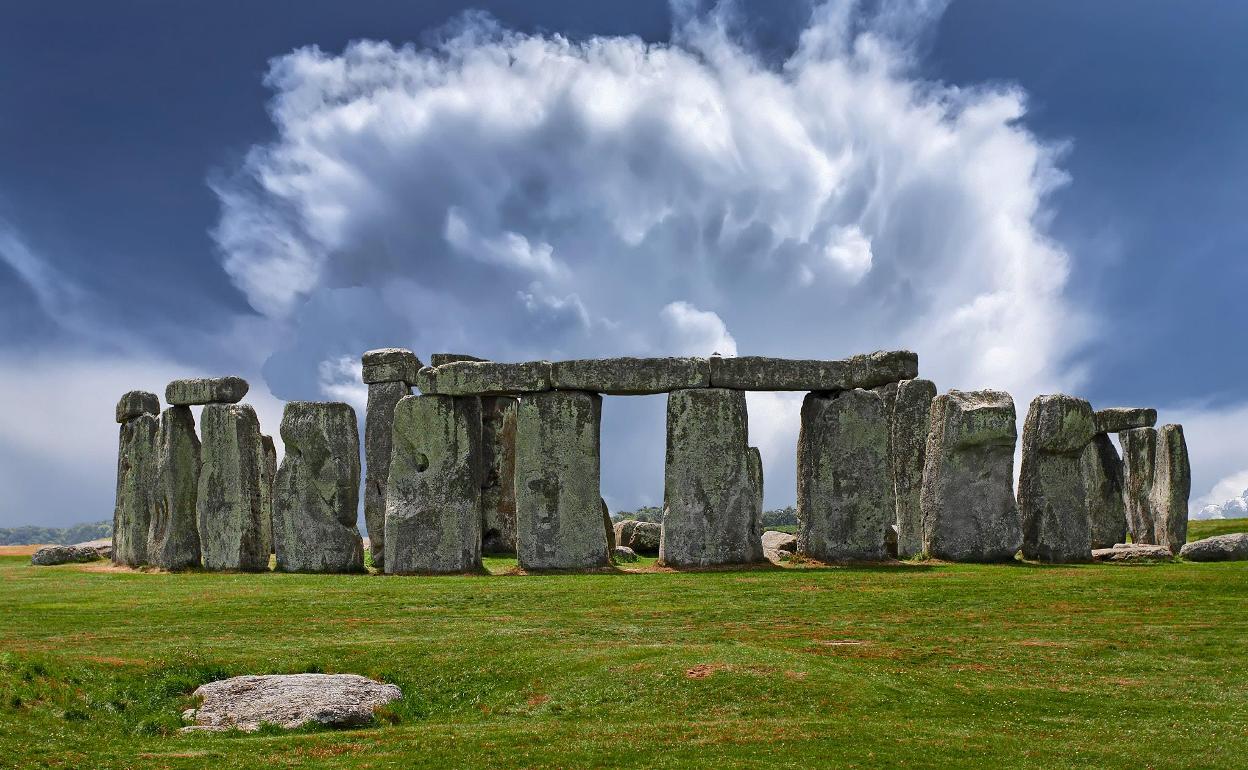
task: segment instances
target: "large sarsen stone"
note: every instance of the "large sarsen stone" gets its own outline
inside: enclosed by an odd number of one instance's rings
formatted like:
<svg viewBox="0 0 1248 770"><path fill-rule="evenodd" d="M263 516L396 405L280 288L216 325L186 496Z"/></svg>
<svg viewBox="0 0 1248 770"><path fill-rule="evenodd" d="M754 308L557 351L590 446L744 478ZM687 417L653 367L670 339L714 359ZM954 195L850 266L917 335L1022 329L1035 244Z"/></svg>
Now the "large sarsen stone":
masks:
<svg viewBox="0 0 1248 770"><path fill-rule="evenodd" d="M1055 563L1086 562L1092 560L1086 490L1080 457L1096 432L1094 415L1088 401L1063 394L1037 396L1031 403L1024 426L1022 457L1019 482L1018 502L1023 524L1023 553L1026 558Z"/></svg>
<svg viewBox="0 0 1248 770"><path fill-rule="evenodd" d="M1155 427L1157 419L1157 410L1150 408L1119 408L1100 409L1095 413L1096 431L1103 434L1118 433L1127 430L1146 427Z"/></svg>
<svg viewBox="0 0 1248 770"><path fill-rule="evenodd" d="M234 375L220 378L192 379L175 380L169 383L166 388L165 401L171 405L200 405L214 403L237 403L244 398L249 389L249 384L243 379Z"/></svg>
<svg viewBox="0 0 1248 770"><path fill-rule="evenodd" d="M201 417L201 469L196 503L200 544L204 568L213 570L266 571L272 551L271 515L264 505L267 495L263 488L265 456L257 417L253 408L246 404L214 404L205 405Z"/></svg>
<svg viewBox="0 0 1248 770"><path fill-rule="evenodd" d="M510 397L481 397L482 489L481 495L482 517L482 551L489 553L514 554L516 538L515 453L516 418L518 406L517 400Z"/></svg>
<svg viewBox="0 0 1248 770"><path fill-rule="evenodd" d="M409 385L401 380L369 384L365 429L365 454L366 472L364 494L364 518L369 537L373 564L379 571L384 571L384 537L386 506L386 490L391 458L394 408L401 399L412 394Z"/></svg>
<svg viewBox="0 0 1248 770"><path fill-rule="evenodd" d="M1157 435L1156 466L1151 493L1151 505L1154 517L1154 533L1158 545L1166 547L1173 553L1178 553L1186 542L1188 518L1188 506L1191 484L1191 474L1187 449L1181 425L1169 424L1161 427Z"/></svg>
<svg viewBox="0 0 1248 770"><path fill-rule="evenodd" d="M160 398L155 394L138 390L125 393L118 401L115 411L115 421L120 424L143 414L160 414Z"/></svg>
<svg viewBox="0 0 1248 770"><path fill-rule="evenodd" d="M931 403L936 394L936 387L929 379L902 380L898 385L890 423L890 450L893 482L896 501L897 557L903 559L919 555L923 550L923 533L920 501L928 431L930 427Z"/></svg>
<svg viewBox="0 0 1248 770"><path fill-rule="evenodd" d="M464 396L516 395L551 390L551 363L546 361L507 363L468 361L453 361L438 367L426 367L419 372L417 384L422 393Z"/></svg>
<svg viewBox="0 0 1248 770"><path fill-rule="evenodd" d="M416 384L418 373L423 365L418 357L409 350L398 348L384 348L365 352L362 357L362 381L367 384L390 382L405 382L412 385Z"/></svg>
<svg viewBox="0 0 1248 770"><path fill-rule="evenodd" d="M1179 555L1186 560L1199 562L1218 561L1233 561L1248 560L1248 533L1241 532L1215 536L1187 543L1182 546Z"/></svg>
<svg viewBox="0 0 1248 770"><path fill-rule="evenodd" d="M1099 432L1081 455L1082 474L1086 490L1091 546L1093 550L1109 548L1126 541L1127 523L1123 484L1123 463L1110 437Z"/></svg>
<svg viewBox="0 0 1248 770"><path fill-rule="evenodd" d="M710 387L745 390L800 391L835 391L859 388L872 388L905 379L917 378L917 355L909 351L878 351L841 360L805 360L752 356L727 357L713 356L710 360Z"/></svg>
<svg viewBox="0 0 1248 770"><path fill-rule="evenodd" d="M136 566L148 563L147 544L152 504L156 488L157 442L160 420L155 414L143 413L121 424L120 429L115 501L112 560L119 565Z"/></svg>
<svg viewBox="0 0 1248 770"><path fill-rule="evenodd" d="M1158 544L1154 523L1152 491L1156 466L1157 444L1157 432L1155 428L1147 427L1124 431L1118 434L1123 453L1125 501L1128 525L1134 544Z"/></svg>
<svg viewBox="0 0 1248 770"><path fill-rule="evenodd" d="M157 445L157 476L147 542L148 562L171 571L200 565L201 553L196 514L201 460L201 447L191 409L186 406L171 406L161 416Z"/></svg>
<svg viewBox="0 0 1248 770"><path fill-rule="evenodd" d="M685 388L702 388L710 386L710 363L705 358L640 358L622 357L618 358L572 360L552 363L551 384L555 389L587 391L615 395L638 395L662 393Z"/></svg>

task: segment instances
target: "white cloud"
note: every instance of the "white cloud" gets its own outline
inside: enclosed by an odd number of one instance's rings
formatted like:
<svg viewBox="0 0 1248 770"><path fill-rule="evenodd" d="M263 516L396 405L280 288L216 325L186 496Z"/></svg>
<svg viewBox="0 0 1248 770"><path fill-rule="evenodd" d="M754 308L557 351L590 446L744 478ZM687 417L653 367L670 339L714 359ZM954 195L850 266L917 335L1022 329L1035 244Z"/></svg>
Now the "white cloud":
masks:
<svg viewBox="0 0 1248 770"><path fill-rule="evenodd" d="M358 416L365 415L368 393L368 386L362 382L362 360L351 356L341 356L337 358L323 361L319 365L319 388L324 397L330 400L348 403L354 408Z"/></svg>
<svg viewBox="0 0 1248 770"><path fill-rule="evenodd" d="M715 312L700 310L684 300L667 304L659 314L667 326L667 349L674 353L684 355L708 356L714 352L728 357L738 355L736 342L721 319Z"/></svg>

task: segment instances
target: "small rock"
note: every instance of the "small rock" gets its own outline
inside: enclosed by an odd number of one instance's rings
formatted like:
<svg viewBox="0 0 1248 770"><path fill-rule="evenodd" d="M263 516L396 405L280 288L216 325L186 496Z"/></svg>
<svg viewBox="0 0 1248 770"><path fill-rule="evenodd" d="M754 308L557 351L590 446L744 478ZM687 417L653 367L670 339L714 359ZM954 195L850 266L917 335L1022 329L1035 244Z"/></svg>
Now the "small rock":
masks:
<svg viewBox="0 0 1248 770"><path fill-rule="evenodd" d="M770 550L785 551L793 554L796 550L797 537L795 535L773 530L768 530L763 533L762 538L762 545L765 550Z"/></svg>
<svg viewBox="0 0 1248 770"><path fill-rule="evenodd" d="M296 674L292 675L240 676L205 684L194 691L193 696L202 700L200 707L183 712L183 720L195 722L181 731L220 731L234 729L249 732L257 731L263 724L273 724L289 730L313 722L324 726L345 727L364 725L371 721L376 708L401 698L401 692L396 685L381 683L355 674Z"/></svg>
<svg viewBox="0 0 1248 770"><path fill-rule="evenodd" d="M167 385L164 399L171 405L179 406L202 405L213 403L231 404L240 402L250 389L247 381L235 375L219 378L174 380Z"/></svg>
<svg viewBox="0 0 1248 770"><path fill-rule="evenodd" d="M1191 542L1182 546L1179 555L1186 560L1199 562L1220 561L1233 561L1248 560L1248 533L1234 533L1215 536Z"/></svg>
<svg viewBox="0 0 1248 770"><path fill-rule="evenodd" d="M636 562L638 559L638 555L633 549L626 546L615 546L613 553L615 562Z"/></svg>
<svg viewBox="0 0 1248 770"><path fill-rule="evenodd" d="M52 545L40 548L31 556L31 564L37 566L50 566L68 563L80 563L94 561L104 558L97 547L82 545Z"/></svg>
<svg viewBox="0 0 1248 770"><path fill-rule="evenodd" d="M1092 549L1092 557L1094 561L1103 562L1171 561L1174 557L1166 547L1154 545L1136 544L1116 544L1111 548Z"/></svg>

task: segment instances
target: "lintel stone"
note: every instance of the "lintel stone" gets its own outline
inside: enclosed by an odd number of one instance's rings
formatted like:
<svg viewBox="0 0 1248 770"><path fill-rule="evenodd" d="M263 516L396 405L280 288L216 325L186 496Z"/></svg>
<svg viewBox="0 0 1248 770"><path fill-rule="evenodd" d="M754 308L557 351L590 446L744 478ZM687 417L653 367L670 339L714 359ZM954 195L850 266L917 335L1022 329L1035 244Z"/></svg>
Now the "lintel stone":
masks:
<svg viewBox="0 0 1248 770"><path fill-rule="evenodd" d="M160 400L156 394L136 390L125 393L116 404L115 415L116 422L120 424L144 414L160 414Z"/></svg>
<svg viewBox="0 0 1248 770"><path fill-rule="evenodd" d="M409 350L398 348L382 348L365 352L362 357L362 378L364 383L369 384L385 382L404 382L415 384L418 372L423 365L419 358Z"/></svg>
<svg viewBox="0 0 1248 770"><path fill-rule="evenodd" d="M547 391L551 389L551 362L539 361L516 363L505 363L470 361L455 361L436 367L427 367L420 370L417 385L423 394L430 395L478 396L509 395Z"/></svg>
<svg viewBox="0 0 1248 770"><path fill-rule="evenodd" d="M431 355L430 364L431 367L438 367L448 363L463 361L488 362L490 360L466 354L456 353L435 353Z"/></svg>
<svg viewBox="0 0 1248 770"><path fill-rule="evenodd" d="M1150 408L1124 408L1120 407L1098 410L1095 414L1096 432L1102 434L1117 433L1127 430L1139 428L1154 427L1157 421L1157 410Z"/></svg>
<svg viewBox="0 0 1248 770"><path fill-rule="evenodd" d="M664 393L677 389L704 388L710 385L710 363L706 358L684 357L650 358L619 357L613 358L572 360L552 363L551 384L554 389L587 391L611 395L642 395Z"/></svg>
<svg viewBox="0 0 1248 770"><path fill-rule="evenodd" d="M743 390L797 391L831 392L861 388L870 389L893 382L917 377L918 369L917 355L909 351L880 351L839 360L803 360L754 356L724 357L713 356L710 360L710 386Z"/></svg>
<svg viewBox="0 0 1248 770"><path fill-rule="evenodd" d="M195 405L203 405L215 403L231 404L240 402L248 392L249 386L246 380L235 376L228 376L219 378L207 378L175 380L168 384L165 393L165 399L168 404L184 406Z"/></svg>

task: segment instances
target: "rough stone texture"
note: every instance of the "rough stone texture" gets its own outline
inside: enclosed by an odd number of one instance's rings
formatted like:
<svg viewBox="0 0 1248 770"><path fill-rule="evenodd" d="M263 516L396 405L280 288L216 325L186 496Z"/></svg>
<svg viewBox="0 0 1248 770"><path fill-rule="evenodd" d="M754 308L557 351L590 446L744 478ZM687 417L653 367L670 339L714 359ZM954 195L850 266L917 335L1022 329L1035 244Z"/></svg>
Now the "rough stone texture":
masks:
<svg viewBox="0 0 1248 770"><path fill-rule="evenodd" d="M1088 401L1063 394L1037 396L1030 404L1024 427L1021 465L1017 500L1023 523L1023 553L1026 558L1053 563L1087 562L1091 560L1089 518L1081 456L1095 434L1094 414Z"/></svg>
<svg viewBox="0 0 1248 770"><path fill-rule="evenodd" d="M210 404L205 406L201 415L201 467L196 505L200 545L204 568L213 570L267 571L272 548L271 515L264 505L267 495L263 488L265 458L258 420L253 408L246 404Z"/></svg>
<svg viewBox="0 0 1248 770"><path fill-rule="evenodd" d="M891 524L885 528L885 548L887 555L891 558L898 558L898 531L895 524Z"/></svg>
<svg viewBox="0 0 1248 770"><path fill-rule="evenodd" d="M1154 517L1154 533L1157 544L1169 548L1172 553L1179 553L1187 538L1188 507L1191 485L1190 464L1182 426L1168 423L1158 430L1155 472L1151 493L1151 505Z"/></svg>
<svg viewBox="0 0 1248 770"><path fill-rule="evenodd" d="M628 563L635 562L639 559L637 553L627 546L615 546L613 550L613 559L617 562Z"/></svg>
<svg viewBox="0 0 1248 770"><path fill-rule="evenodd" d="M612 540L619 546L631 547L629 544L631 540L632 534L638 522L635 520L627 519L614 523Z"/></svg>
<svg viewBox="0 0 1248 770"><path fill-rule="evenodd" d="M516 544L515 447L517 400L509 397L482 397L481 401L482 421L482 471L481 514L482 552L494 554L515 554Z"/></svg>
<svg viewBox="0 0 1248 770"><path fill-rule="evenodd" d="M1085 483L1091 546L1093 550L1109 548L1115 544L1126 542L1127 524L1123 484L1123 463L1111 439L1106 434L1098 433L1081 455L1082 476Z"/></svg>
<svg viewBox="0 0 1248 770"><path fill-rule="evenodd" d="M384 348L365 352L362 357L362 378L364 383L370 384L389 382L403 382L413 385L417 382L418 373L423 365L419 358L409 350L398 348Z"/></svg>
<svg viewBox="0 0 1248 770"><path fill-rule="evenodd" d="M954 390L933 399L920 503L924 530L924 552L932 557L951 561L994 562L1011 561L1022 544L1021 520L1013 492L1013 456L1017 438L1015 404L1008 393L989 390L966 392Z"/></svg>
<svg viewBox="0 0 1248 770"><path fill-rule="evenodd" d="M797 453L797 479L798 553L824 561L876 561L886 559L885 529L895 516L896 505L889 459L889 421L881 395L868 390L858 389L831 394L808 393L803 403Z"/></svg>
<svg viewBox="0 0 1248 770"><path fill-rule="evenodd" d="M157 443L160 420L155 414L144 413L121 424L119 443L113 537L113 561L119 565L136 566L147 563L147 543L153 497L156 483Z"/></svg>
<svg viewBox="0 0 1248 770"><path fill-rule="evenodd" d="M744 392L719 388L675 390L668 395L663 523L659 554L660 564L673 567L699 567L761 561L762 556L759 492L761 472L754 465L748 445L748 419Z"/></svg>
<svg viewBox="0 0 1248 770"><path fill-rule="evenodd" d="M248 392L250 385L243 379L234 375L220 378L174 380L166 386L165 399L170 405L189 406L215 403L230 404L240 402Z"/></svg>
<svg viewBox="0 0 1248 770"><path fill-rule="evenodd" d="M423 395L404 397L394 409L393 449L386 494L385 541L385 572L392 574L415 573L452 573L478 570L481 566L481 399Z"/></svg>
<svg viewBox="0 0 1248 770"><path fill-rule="evenodd" d="M917 355L908 351L880 351L843 360L799 360L753 356L725 357L713 356L710 360L710 386L743 390L809 391L836 391L857 388L870 388L917 376Z"/></svg>
<svg viewBox="0 0 1248 770"><path fill-rule="evenodd" d="M1173 554L1165 547L1153 545L1143 545L1119 543L1109 547L1092 549L1092 560L1100 562L1126 563L1156 561L1172 561Z"/></svg>
<svg viewBox="0 0 1248 770"><path fill-rule="evenodd" d="M262 505L268 512L271 523L271 533L276 525L273 515L273 494L278 467L275 443L271 436L262 434L261 439L264 458L263 473L261 485L262 493L268 493ZM274 544L273 551L275 555L276 548Z"/></svg>
<svg viewBox="0 0 1248 770"><path fill-rule="evenodd" d="M466 354L452 353L435 353L431 355L430 367L438 367L448 363L459 361L473 361L482 362L489 360Z"/></svg>
<svg viewBox="0 0 1248 770"><path fill-rule="evenodd" d="M294 674L290 675L241 676L209 683L198 687L192 695L201 701L198 707L183 712L183 720L196 723L182 731L219 731L233 729L252 733L265 724L291 729L310 723L333 727L347 727L365 725L372 721L375 709L402 697L399 687L352 674Z"/></svg>
<svg viewBox="0 0 1248 770"><path fill-rule="evenodd" d="M767 550L785 551L795 553L797 545L797 537L791 534L772 530L764 531L761 539L763 548Z"/></svg>
<svg viewBox="0 0 1248 770"><path fill-rule="evenodd" d="M401 399L412 394L407 382L393 381L369 384L365 428L365 456L366 470L364 494L364 515L374 567L380 571L384 571L384 536L386 509L386 489L391 459L394 408Z"/></svg>
<svg viewBox="0 0 1248 770"><path fill-rule="evenodd" d="M932 401L937 393L933 382L923 379L910 379L899 382L890 422L890 458L896 503L896 517L897 558L907 559L923 552L923 532L920 500Z"/></svg>
<svg viewBox="0 0 1248 770"><path fill-rule="evenodd" d="M1139 544L1158 544L1154 528L1152 493L1155 473L1158 435L1156 429L1149 427L1119 432L1119 439L1123 454L1124 472L1124 497L1128 526L1133 542Z"/></svg>
<svg viewBox="0 0 1248 770"><path fill-rule="evenodd" d="M354 409L346 403L293 401L286 403L280 430L286 451L273 486L273 539L277 570L287 572L345 573L362 571L364 567L362 540L357 525L360 478L360 452L357 421Z"/></svg>
<svg viewBox="0 0 1248 770"><path fill-rule="evenodd" d="M608 553L613 554L617 544L615 537L614 528L608 507L604 499L601 499L601 509L607 545Z"/></svg>
<svg viewBox="0 0 1248 770"><path fill-rule="evenodd" d="M629 526L623 529L626 539L622 541L617 538L617 543L628 546L640 554L655 556L659 554L662 536L662 524L655 522L631 521Z"/></svg>
<svg viewBox="0 0 1248 770"><path fill-rule="evenodd" d="M201 461L201 449L193 414L188 406L172 406L165 410L161 417L157 441L157 469L147 541L147 556L150 564L166 569L175 570L198 566L201 560L200 540L197 527L196 510Z"/></svg>
<svg viewBox="0 0 1248 770"><path fill-rule="evenodd" d="M764 498L764 487L763 468L760 450L756 447L748 447L747 457L749 474L755 497L755 509L753 515L753 526L759 533L761 543L762 521Z"/></svg>
<svg viewBox="0 0 1248 770"><path fill-rule="evenodd" d="M1157 414L1156 409L1148 408L1107 408L1095 412L1096 432L1104 434L1121 432L1127 430L1156 426Z"/></svg>
<svg viewBox="0 0 1248 770"><path fill-rule="evenodd" d="M435 368L425 368L420 371L417 384L422 393L464 396L516 395L550 390L551 363L546 361L515 363L505 363L466 361L454 361Z"/></svg>
<svg viewBox="0 0 1248 770"><path fill-rule="evenodd" d="M68 563L81 563L94 561L104 558L96 547L76 545L49 545L39 549L31 556L31 564L35 566L51 566Z"/></svg>
<svg viewBox="0 0 1248 770"><path fill-rule="evenodd" d="M1179 555L1186 560L1199 562L1218 561L1231 561L1248 560L1248 533L1234 533L1215 536L1191 542L1182 546Z"/></svg>
<svg viewBox="0 0 1248 770"><path fill-rule="evenodd" d="M575 391L553 391L522 396L517 412L515 489L516 495L517 554L520 566L526 569L582 569L608 566L609 560L601 519L600 466L601 397L591 393Z"/></svg>
<svg viewBox="0 0 1248 770"><path fill-rule="evenodd" d="M572 360L552 363L550 384L556 389L589 391L613 395L639 395L663 393L678 389L708 387L710 383L710 364L707 359L687 357L657 358L616 358Z"/></svg>
<svg viewBox="0 0 1248 770"><path fill-rule="evenodd" d="M115 411L115 421L120 424L143 414L160 414L160 400L156 394L138 390L125 393L118 401Z"/></svg>

